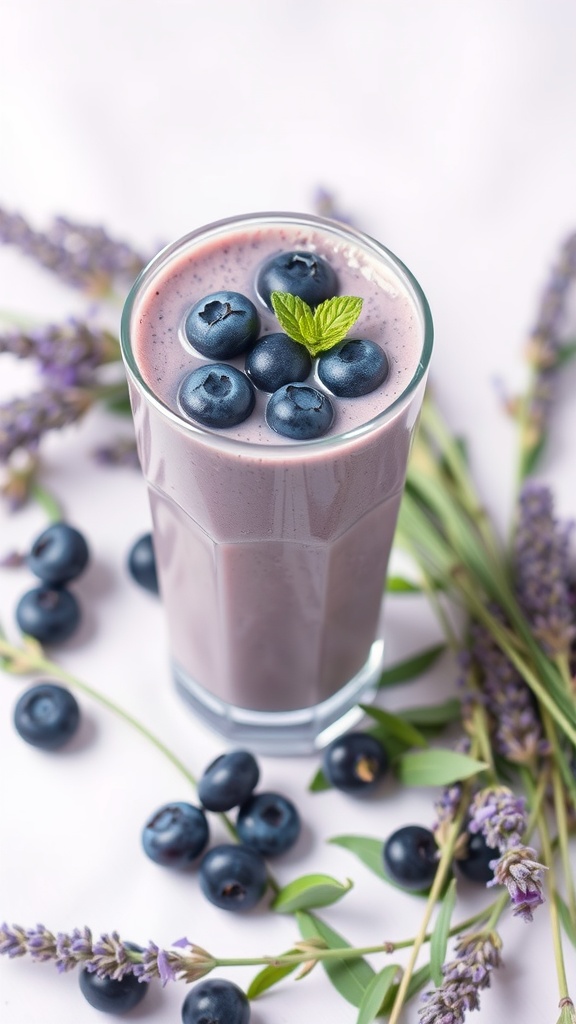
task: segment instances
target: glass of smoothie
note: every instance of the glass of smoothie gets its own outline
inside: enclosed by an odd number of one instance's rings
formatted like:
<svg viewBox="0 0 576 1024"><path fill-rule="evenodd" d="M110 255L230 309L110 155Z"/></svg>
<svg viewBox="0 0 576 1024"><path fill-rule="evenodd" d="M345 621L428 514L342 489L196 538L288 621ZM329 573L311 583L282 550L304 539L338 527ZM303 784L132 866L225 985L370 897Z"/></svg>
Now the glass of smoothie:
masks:
<svg viewBox="0 0 576 1024"><path fill-rule="evenodd" d="M139 276L126 302L121 331L140 461L148 485L159 586L168 625L171 666L176 686L201 719L236 744L271 754L310 753L359 719L358 703L373 699L383 661L382 596L411 443L423 397L434 332L426 297L408 269L380 243L347 225L304 214L264 213L227 219L195 231L165 248ZM315 356L289 329L292 320L306 332L301 316L321 334L350 302L353 297L360 314L343 339Z"/></svg>

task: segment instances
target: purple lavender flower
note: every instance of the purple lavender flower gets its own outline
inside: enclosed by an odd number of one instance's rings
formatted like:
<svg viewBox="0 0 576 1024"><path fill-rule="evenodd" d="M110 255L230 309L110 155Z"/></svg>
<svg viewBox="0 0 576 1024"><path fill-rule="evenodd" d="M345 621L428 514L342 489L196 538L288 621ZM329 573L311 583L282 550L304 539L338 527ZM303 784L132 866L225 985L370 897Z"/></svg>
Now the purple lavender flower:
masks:
<svg viewBox="0 0 576 1024"><path fill-rule="evenodd" d="M497 752L509 760L518 763L526 763L549 752L549 745L543 735L542 728L531 691L508 657L496 643L488 630L480 623L473 623L470 632L470 651L477 690L474 696L482 701L486 709L492 729L494 747ZM502 616L498 609L492 609L492 614L501 621Z"/></svg>
<svg viewBox="0 0 576 1024"><path fill-rule="evenodd" d="M55 385L64 387L81 386L90 383L96 368L107 362L119 359L119 347L117 339L110 332L72 318L64 324L51 324L26 331L14 330L0 334L0 352L6 352L22 359L34 359L39 363L42 373Z"/></svg>
<svg viewBox="0 0 576 1024"><path fill-rule="evenodd" d="M553 516L553 497L549 488L533 483L527 483L522 490L519 501L519 517L514 544L514 554L516 586L520 603L546 653L551 657L569 652L571 643L576 635L576 629L573 623L568 571L568 549L570 526L560 524Z"/></svg>
<svg viewBox="0 0 576 1024"><path fill-rule="evenodd" d="M99 447L93 453L96 460L100 465L121 467L126 466L139 469L140 465L136 445L134 438L120 438L111 445Z"/></svg>
<svg viewBox="0 0 576 1024"><path fill-rule="evenodd" d="M563 322L568 294L576 278L576 232L567 238L561 247L556 264L552 268L549 279L542 294L529 342L529 357L531 362L539 368L549 368L557 362L562 345L561 335L564 328Z"/></svg>
<svg viewBox="0 0 576 1024"><path fill-rule="evenodd" d="M62 217L56 217L46 232L35 231L20 214L12 214L0 208L0 244L13 245L71 285L93 294L105 294L116 281L132 282L147 261L126 243L113 240L103 228L74 222Z"/></svg>
<svg viewBox="0 0 576 1024"><path fill-rule="evenodd" d="M494 879L487 883L489 887L498 884L507 886L514 909L514 916L520 916L527 922L531 922L533 918L533 910L544 902L540 873L547 868L535 860L536 853L532 848L524 846L518 846L507 849L503 856L489 863L494 872Z"/></svg>
<svg viewBox="0 0 576 1024"><path fill-rule="evenodd" d="M0 953L12 958L27 955L38 961L52 960L60 972L65 972L77 966L81 966L88 971L119 980L130 972L144 982L159 978L164 986L169 981L182 980L188 983L193 982L209 973L215 965L215 961L205 949L186 940L179 940L171 949L162 949L151 941L145 950L123 941L115 930L94 940L89 928L75 929L70 933L60 933L56 936L42 925L26 930L16 925L1 924L0 929Z"/></svg>
<svg viewBox="0 0 576 1024"><path fill-rule="evenodd" d="M314 192L313 207L314 211L320 216L345 223L352 224L352 218L340 209L333 193L320 186Z"/></svg>
<svg viewBox="0 0 576 1024"><path fill-rule="evenodd" d="M466 1011L479 1009L479 991L490 987L490 978L492 970L501 966L501 940L495 932L488 933L471 933L460 937L456 946L454 959L444 964L442 968L443 982L437 989L425 992L423 1003L419 1010L420 1024L463 1024Z"/></svg>
<svg viewBox="0 0 576 1024"><path fill-rule="evenodd" d="M522 836L526 827L525 800L517 797L505 786L485 788L476 794L471 804L468 830L472 833L482 833L489 847L497 849L501 852L520 845Z"/></svg>
<svg viewBox="0 0 576 1024"><path fill-rule="evenodd" d="M25 398L17 398L0 407L0 462L6 461L18 449L34 449L47 431L64 427L80 419L93 402L93 395L87 390L49 387L42 391L31 394Z"/></svg>

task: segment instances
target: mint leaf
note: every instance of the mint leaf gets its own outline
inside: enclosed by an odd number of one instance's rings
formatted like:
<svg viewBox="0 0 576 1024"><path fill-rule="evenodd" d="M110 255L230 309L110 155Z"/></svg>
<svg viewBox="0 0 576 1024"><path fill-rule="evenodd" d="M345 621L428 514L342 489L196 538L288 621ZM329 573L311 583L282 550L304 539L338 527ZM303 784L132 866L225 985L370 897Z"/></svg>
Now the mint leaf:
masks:
<svg viewBox="0 0 576 1024"><path fill-rule="evenodd" d="M363 303L362 298L350 296L337 296L324 301L314 310L298 296L283 292L275 291L271 295L272 306L282 328L295 341L304 345L313 357L333 347L341 341L359 317Z"/></svg>

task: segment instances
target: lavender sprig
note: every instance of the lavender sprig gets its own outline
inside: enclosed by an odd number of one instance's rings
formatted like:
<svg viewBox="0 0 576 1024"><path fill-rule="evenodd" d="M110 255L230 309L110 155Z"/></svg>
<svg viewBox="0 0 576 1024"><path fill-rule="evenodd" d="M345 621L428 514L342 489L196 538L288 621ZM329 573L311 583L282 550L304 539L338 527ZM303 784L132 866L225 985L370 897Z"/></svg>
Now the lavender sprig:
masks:
<svg viewBox="0 0 576 1024"><path fill-rule="evenodd" d="M496 932L483 933L471 933L460 937L455 949L455 958L442 966L443 982L437 989L426 992L423 998L423 1005L419 1008L420 1024L463 1024L466 1011L479 1009L480 1004L478 992L490 986L492 971L501 966L501 941Z"/></svg>
<svg viewBox="0 0 576 1024"><path fill-rule="evenodd" d="M514 554L516 585L519 601L546 653L551 657L568 653L576 635L568 576L568 556L570 525L561 524L554 518L552 493L548 487L531 482L524 485L519 498L518 521L514 541Z"/></svg>
<svg viewBox="0 0 576 1024"><path fill-rule="evenodd" d="M46 432L67 426L79 420L94 402L94 395L87 389L49 387L42 391L35 392L23 398L16 398L0 407L0 462L5 462L19 449L34 450Z"/></svg>
<svg viewBox="0 0 576 1024"><path fill-rule="evenodd" d="M0 208L0 244L12 245L70 285L94 295L103 295L116 283L129 284L145 265L146 260L128 244L114 239L103 228L76 222L63 217L56 217L45 232L35 230L22 215L9 212Z"/></svg>
<svg viewBox="0 0 576 1024"><path fill-rule="evenodd" d="M55 386L66 387L82 386L92 382L95 370L100 366L120 358L118 340L108 330L71 318L63 324L50 324L27 331L14 330L0 334L0 353L9 353L20 359L32 359L38 362L42 374Z"/></svg>
<svg viewBox="0 0 576 1024"><path fill-rule="evenodd" d="M520 844L527 825L524 797L517 798L508 787L502 786L486 787L476 794L471 804L468 830L473 833L481 832L486 840L488 846L503 851Z"/></svg>
<svg viewBox="0 0 576 1024"><path fill-rule="evenodd" d="M532 848L525 846L518 846L507 849L500 858L489 863L494 872L494 879L487 883L488 887L495 885L503 885L507 887L513 907L513 916L521 916L525 922L533 921L533 910L544 903L540 875L542 870L546 870L546 866L534 860L536 853Z"/></svg>
<svg viewBox="0 0 576 1024"><path fill-rule="evenodd" d="M36 961L53 961L60 973L79 967L91 972L118 980L131 972L143 982L158 978L163 985L170 981L180 980L192 983L210 972L215 965L215 961L207 951L185 939L177 941L171 949L162 949L152 942L144 950L122 940L116 931L94 938L89 928L76 929L71 933L59 933L55 935L41 924L29 929L3 923L0 927L0 953L13 958L27 955Z"/></svg>

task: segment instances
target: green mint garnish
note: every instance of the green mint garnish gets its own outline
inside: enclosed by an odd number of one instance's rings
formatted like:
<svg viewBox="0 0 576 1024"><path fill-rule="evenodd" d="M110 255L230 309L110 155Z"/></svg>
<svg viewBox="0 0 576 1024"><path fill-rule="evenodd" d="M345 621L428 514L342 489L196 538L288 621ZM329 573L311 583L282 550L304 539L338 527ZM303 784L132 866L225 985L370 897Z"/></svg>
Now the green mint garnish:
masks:
<svg viewBox="0 0 576 1024"><path fill-rule="evenodd" d="M305 346L312 357L330 349L342 341L359 316L363 305L363 298L351 296L337 296L326 300L313 309L298 296L274 290L271 295L271 300L274 311L284 331L295 341Z"/></svg>

